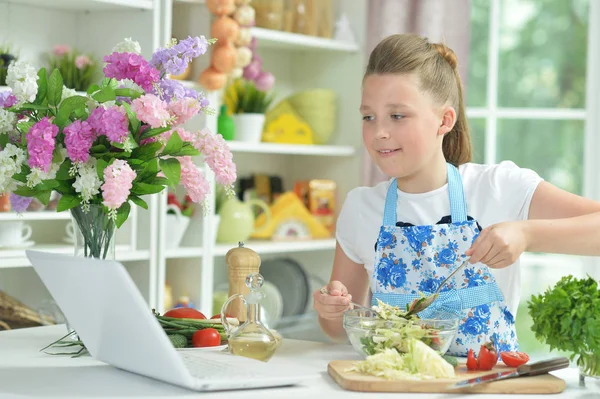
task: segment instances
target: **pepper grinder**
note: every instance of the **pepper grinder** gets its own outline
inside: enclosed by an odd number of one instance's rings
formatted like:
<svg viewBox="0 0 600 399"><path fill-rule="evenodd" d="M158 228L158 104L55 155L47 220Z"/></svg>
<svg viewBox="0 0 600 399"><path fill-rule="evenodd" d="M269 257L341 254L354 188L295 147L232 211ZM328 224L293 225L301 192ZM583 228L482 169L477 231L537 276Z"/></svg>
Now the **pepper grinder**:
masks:
<svg viewBox="0 0 600 399"><path fill-rule="evenodd" d="M251 274L255 273L259 273L259 268L261 263L261 259L255 251L245 247L243 242L239 242L238 247L230 249L225 256L225 260L228 266L229 297L236 294L246 297L250 290L246 284L246 277ZM246 310L243 302L238 297L230 303L227 309L227 314L238 319L241 322L246 321Z"/></svg>

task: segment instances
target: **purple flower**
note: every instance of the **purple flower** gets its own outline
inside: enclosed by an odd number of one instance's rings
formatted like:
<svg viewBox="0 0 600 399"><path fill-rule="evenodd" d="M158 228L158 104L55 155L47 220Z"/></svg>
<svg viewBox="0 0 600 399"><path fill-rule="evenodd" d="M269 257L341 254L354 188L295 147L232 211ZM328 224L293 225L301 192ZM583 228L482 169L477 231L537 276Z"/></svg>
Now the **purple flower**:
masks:
<svg viewBox="0 0 600 399"><path fill-rule="evenodd" d="M204 36L194 37L189 37L179 42L171 47L157 49L154 53L151 60L151 64L156 68L162 72L173 75L178 75L184 72L191 60L206 52L208 48L208 42Z"/></svg>
<svg viewBox="0 0 600 399"><path fill-rule="evenodd" d="M104 135L112 142L123 143L128 135L129 134L128 125L128 120L125 114L117 107L113 107L106 109L102 107L97 107L92 113L87 120L87 122L98 135Z"/></svg>
<svg viewBox="0 0 600 399"><path fill-rule="evenodd" d="M22 212L26 211L33 199L33 197L25 197L17 195L18 194L11 193L10 197L11 207L12 209L18 213L22 213Z"/></svg>
<svg viewBox="0 0 600 399"><path fill-rule="evenodd" d="M159 82L159 87L154 89L153 93L162 100L168 103L174 99L181 99L186 97L186 89L179 81L168 79L164 79Z"/></svg>
<svg viewBox="0 0 600 399"><path fill-rule="evenodd" d="M13 106L13 105L17 103L17 101L16 97L12 94L12 90L10 90L6 91L0 92L0 108L9 108Z"/></svg>
<svg viewBox="0 0 600 399"><path fill-rule="evenodd" d="M33 125L26 135L29 156L28 165L32 168L38 168L47 173L49 171L52 161L52 153L55 147L55 138L59 131L58 126L54 125L49 121L48 117L44 117L43 119Z"/></svg>
<svg viewBox="0 0 600 399"><path fill-rule="evenodd" d="M90 149L96 137L91 125L86 121L75 120L76 121L64 128L65 140L64 140L69 158L74 162L87 162Z"/></svg>
<svg viewBox="0 0 600 399"><path fill-rule="evenodd" d="M103 59L106 64L103 70L106 77L113 78L118 80L125 79L131 79L146 91L151 91L153 83L159 82L160 72L147 62L141 55L133 53L120 53L114 52Z"/></svg>

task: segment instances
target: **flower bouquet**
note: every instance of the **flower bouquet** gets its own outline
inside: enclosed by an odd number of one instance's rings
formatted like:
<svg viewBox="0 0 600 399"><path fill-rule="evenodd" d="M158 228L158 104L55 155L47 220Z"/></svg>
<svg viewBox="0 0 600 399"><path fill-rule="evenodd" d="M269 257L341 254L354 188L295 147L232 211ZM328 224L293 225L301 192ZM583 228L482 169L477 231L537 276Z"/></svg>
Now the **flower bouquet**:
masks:
<svg viewBox="0 0 600 399"><path fill-rule="evenodd" d="M97 62L89 55L83 54L67 45L55 45L52 53L47 55L49 70L58 69L63 79L63 83L67 88L79 91L86 91L91 84L93 76L97 68Z"/></svg>
<svg viewBox="0 0 600 399"><path fill-rule="evenodd" d="M114 257L114 233L128 218L132 204L148 209L143 196L159 193L168 187L183 186L192 201L203 204L210 185L201 170L194 164L193 157L200 155L216 175L216 181L232 195L237 172L231 153L222 137L204 129L198 132L188 132L181 125L199 113L208 111L208 102L203 94L184 87L180 82L168 79L167 75L179 75L192 59L204 53L212 42L202 37L190 37L155 51L149 61L143 57L138 43L128 39L116 46L111 54L104 57L104 79L98 84L90 85L86 95L78 95L64 87L63 77L57 68L49 73L43 68L37 71L21 60L11 63L7 76L7 83L11 90L0 94L0 193L12 192L11 200L23 210L33 196L46 205L54 191L61 195L56 211L71 211L76 233L76 254L99 258Z"/></svg>

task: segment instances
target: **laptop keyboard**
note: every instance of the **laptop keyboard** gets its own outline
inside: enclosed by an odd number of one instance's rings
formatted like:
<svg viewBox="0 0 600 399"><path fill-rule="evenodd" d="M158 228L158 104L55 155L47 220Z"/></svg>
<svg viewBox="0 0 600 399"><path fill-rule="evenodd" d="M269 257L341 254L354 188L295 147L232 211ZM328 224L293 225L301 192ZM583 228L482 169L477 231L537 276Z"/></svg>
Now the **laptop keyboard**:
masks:
<svg viewBox="0 0 600 399"><path fill-rule="evenodd" d="M237 377L246 377L250 378L259 376L259 374L250 371L250 370L240 367L210 359L210 361L204 358L185 352L179 352L184 363L192 376L199 379L207 379L211 378L235 375Z"/></svg>

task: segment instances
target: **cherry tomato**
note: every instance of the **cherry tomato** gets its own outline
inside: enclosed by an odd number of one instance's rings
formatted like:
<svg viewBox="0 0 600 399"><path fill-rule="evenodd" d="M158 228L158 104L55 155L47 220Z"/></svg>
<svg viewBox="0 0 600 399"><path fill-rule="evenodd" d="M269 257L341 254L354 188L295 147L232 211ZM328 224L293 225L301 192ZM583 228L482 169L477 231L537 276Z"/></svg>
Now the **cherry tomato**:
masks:
<svg viewBox="0 0 600 399"><path fill-rule="evenodd" d="M221 338L219 333L216 329L212 328L207 328L205 329L199 330L194 333L192 337L192 345L195 347L204 347L217 346L221 344Z"/></svg>
<svg viewBox="0 0 600 399"><path fill-rule="evenodd" d="M213 319L220 319L221 317L220 313L215 315L210 318ZM232 318L232 316L228 314L225 314L226 318Z"/></svg>
<svg viewBox="0 0 600 399"><path fill-rule="evenodd" d="M168 311L162 316L167 317L178 318L199 319L206 319L206 317L199 311L195 309L191 308L187 308L181 307L183 308L175 308Z"/></svg>
<svg viewBox="0 0 600 399"><path fill-rule="evenodd" d="M477 370L478 368L478 363L476 358L472 349L469 349L466 365L468 370Z"/></svg>
<svg viewBox="0 0 600 399"><path fill-rule="evenodd" d="M511 367L515 367L515 368L527 363L529 360L529 355L523 352L500 352L500 356L502 360L507 366Z"/></svg>
<svg viewBox="0 0 600 399"><path fill-rule="evenodd" d="M479 354L477 358L480 371L481 370L490 370L497 364L498 358L498 354L492 342L488 342L481 346Z"/></svg>

